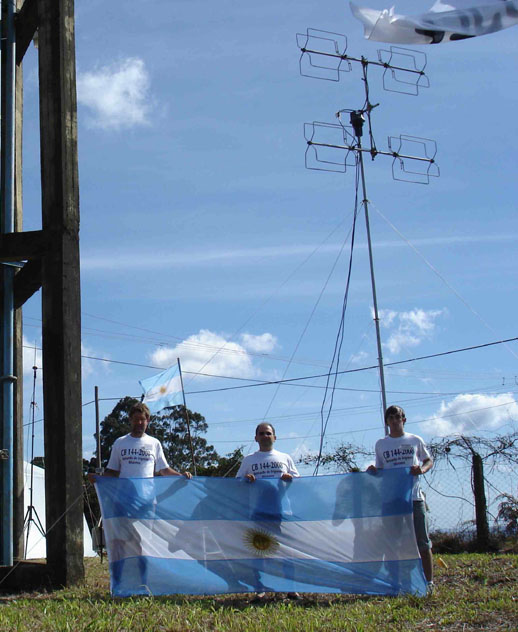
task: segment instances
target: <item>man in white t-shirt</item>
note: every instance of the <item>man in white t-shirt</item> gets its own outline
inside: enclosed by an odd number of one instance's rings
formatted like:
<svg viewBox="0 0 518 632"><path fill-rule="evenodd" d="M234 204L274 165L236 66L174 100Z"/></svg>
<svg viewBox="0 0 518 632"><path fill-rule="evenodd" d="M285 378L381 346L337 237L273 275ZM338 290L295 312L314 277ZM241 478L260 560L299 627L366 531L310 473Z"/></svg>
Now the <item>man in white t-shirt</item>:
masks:
<svg viewBox="0 0 518 632"><path fill-rule="evenodd" d="M398 467L410 467L410 473L416 477L413 489L413 512L414 526L418 547L422 562L424 573L429 585L429 590L433 590L433 578L432 545L429 537L424 496L420 486L418 477L431 469L433 465L433 461L424 441L419 436L404 432L404 426L406 419L404 411L400 406L389 406L385 413L385 422L390 431L388 435L376 442L375 450L376 456L376 464L369 466L368 471L374 472L378 469L386 469Z"/></svg>
<svg viewBox="0 0 518 632"><path fill-rule="evenodd" d="M300 476L292 458L288 454L272 449L276 438L274 427L268 423L261 423L256 427L255 440L259 445L259 450L249 455L245 456L235 478L246 478L248 482L253 483L258 479L264 479L279 478L284 481L291 482L293 478ZM267 502L263 497L258 507L264 504L274 511L273 516L278 514L279 523L271 522L271 527L279 528L281 517L280 499L277 490L266 490ZM287 579L293 579L293 570L290 564L286 562L284 572ZM301 599L300 595L295 592L288 592L287 596L291 599ZM258 592L256 599L261 601L265 596L265 592ZM256 519L261 520L262 512L260 508L255 514ZM259 575L259 571L256 571L256 584L262 585ZM271 496L272 491L275 491L275 498ZM268 589L263 587L263 591Z"/></svg>
<svg viewBox="0 0 518 632"><path fill-rule="evenodd" d="M257 479L270 478L280 478L285 481L289 482L295 477L300 476L292 459L289 455L273 449L273 445L276 439L274 427L270 424L266 423L260 423L256 429L255 440L259 445L259 450L252 454L248 455L244 458L238 471L236 477L245 477L248 481L253 482Z"/></svg>
<svg viewBox="0 0 518 632"><path fill-rule="evenodd" d="M150 411L146 404L138 403L130 408L129 417L131 428L131 433L117 439L113 444L109 461L105 470L104 476L127 478L152 478L156 473L163 476L181 476L181 473L169 467L164 455L163 448L157 439L146 434L150 418ZM187 478L193 477L188 471L182 474Z"/></svg>
<svg viewBox="0 0 518 632"><path fill-rule="evenodd" d="M103 475L107 477L118 477L122 479L139 478L152 479L157 474L163 476L182 476L181 473L168 466L161 443L157 439L146 434L150 418L150 411L146 404L138 403L130 408L129 417L131 432L115 440L112 448L109 461ZM112 538L111 545L115 555L119 560L131 555L141 556L143 551L141 535L136 527L138 520L132 519L134 507L127 503L127 496L135 493L137 489L129 479L121 496L125 499L120 508L122 516L127 512L129 520L124 522L125 529ZM155 503L154 481L138 483L136 505L140 512L147 511L153 516ZM147 561L140 557L139 564L142 584L147 585ZM123 563L114 567L114 579L118 582L121 576ZM97 475L89 474L89 479L93 484ZM193 476L184 471L183 476L189 479Z"/></svg>

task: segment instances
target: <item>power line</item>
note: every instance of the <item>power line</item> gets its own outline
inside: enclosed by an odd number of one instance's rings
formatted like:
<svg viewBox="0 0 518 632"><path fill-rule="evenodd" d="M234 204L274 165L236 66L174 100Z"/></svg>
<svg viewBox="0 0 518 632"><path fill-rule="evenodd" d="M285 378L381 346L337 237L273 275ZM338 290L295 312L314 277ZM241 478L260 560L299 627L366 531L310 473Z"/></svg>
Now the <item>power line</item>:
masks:
<svg viewBox="0 0 518 632"><path fill-rule="evenodd" d="M434 421L438 419L444 419L466 415L482 411L511 405L517 403L513 400L502 404L497 404L493 406L488 406L458 413L454 413L426 418L416 421L406 422L404 426L414 425ZM375 431L379 431L379 424L373 427L329 433L325 436L338 436L363 432ZM277 442L301 439L321 437L320 432L319 434L304 436L294 436L282 438L277 438ZM244 440L235 439L230 440L214 440L210 443L239 443L248 442L249 439Z"/></svg>
<svg viewBox="0 0 518 632"><path fill-rule="evenodd" d="M189 391L185 394L199 394L232 390L262 386L280 384L288 384L311 379L327 378L330 375L340 375L356 373L370 370L377 369L377 365L368 366L328 373L269 381L257 380L250 378L243 378L232 376L227 376L190 371L183 372L195 376L245 381L252 381L255 383L236 386L232 386L213 389L207 389L195 391ZM489 347L518 341L518 337L507 339L456 349L438 353L425 355L384 364L387 367L396 366L408 363L450 355L463 352L476 350ZM159 370L163 370L165 368L156 366L84 355L81 358L115 364ZM23 345L23 348L41 350L33 346ZM342 390L363 390L361 389L349 389L345 388ZM320 387L317 385L305 385L307 386ZM423 394L416 392L415 394Z"/></svg>

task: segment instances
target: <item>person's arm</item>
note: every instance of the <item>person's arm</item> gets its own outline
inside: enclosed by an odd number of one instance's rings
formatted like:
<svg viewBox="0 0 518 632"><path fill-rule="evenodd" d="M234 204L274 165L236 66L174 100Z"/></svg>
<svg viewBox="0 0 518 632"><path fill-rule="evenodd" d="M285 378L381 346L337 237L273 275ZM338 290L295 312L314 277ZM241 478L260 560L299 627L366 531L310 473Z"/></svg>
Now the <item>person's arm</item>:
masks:
<svg viewBox="0 0 518 632"><path fill-rule="evenodd" d="M374 474L376 473L378 469L383 469L383 460L380 454L380 450L379 441L377 441L375 447L375 464L373 464L369 465L366 471Z"/></svg>
<svg viewBox="0 0 518 632"><path fill-rule="evenodd" d="M192 479L192 475L190 472L186 471L182 473L179 472L170 467L168 467L161 469L158 473L159 475L164 476L183 476L188 479Z"/></svg>
<svg viewBox="0 0 518 632"><path fill-rule="evenodd" d="M235 478L245 478L248 482L253 483L256 479L255 475L251 473L247 473L248 467L248 460L246 456L241 463Z"/></svg>
<svg viewBox="0 0 518 632"><path fill-rule="evenodd" d="M294 477L301 477L291 457L289 457L287 462L288 472L283 473L280 478L284 481L288 482L292 481Z"/></svg>
<svg viewBox="0 0 518 632"><path fill-rule="evenodd" d="M415 476L424 474L428 471L433 467L433 460L430 458L425 458L421 465L415 465L411 466L410 470L411 474L415 475Z"/></svg>
<svg viewBox="0 0 518 632"><path fill-rule="evenodd" d="M420 465L415 465L410 468L410 473L416 476L424 474L428 471L433 467L433 461L431 457L430 453L425 443L420 439L418 443L417 450L417 458L419 462L420 460Z"/></svg>
<svg viewBox="0 0 518 632"><path fill-rule="evenodd" d="M95 482L97 477L101 476L112 477L119 477L119 471L107 468L106 467L104 471L102 474L90 473L88 475L88 479L93 485Z"/></svg>

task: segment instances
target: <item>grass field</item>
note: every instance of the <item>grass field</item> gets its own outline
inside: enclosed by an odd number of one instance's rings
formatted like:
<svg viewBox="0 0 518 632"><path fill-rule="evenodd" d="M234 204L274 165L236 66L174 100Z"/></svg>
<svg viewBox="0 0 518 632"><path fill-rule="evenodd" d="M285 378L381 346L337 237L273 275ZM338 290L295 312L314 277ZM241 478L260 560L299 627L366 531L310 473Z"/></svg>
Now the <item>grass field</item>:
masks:
<svg viewBox="0 0 518 632"><path fill-rule="evenodd" d="M292 602L280 594L271 594L260 604L251 603L254 595L229 595L214 597L171 597L116 599L110 596L106 561L101 565L99 559L86 559L86 580L84 585L47 593L0 594L0 631L99 631L114 632L169 631L173 632L238 631L263 632L292 631L297 632L350 630L355 631L430 630L469 631L518 630L518 555L457 554L441 556L448 568L436 567L436 591L427 598L403 597L368 597L306 594L301 601Z"/></svg>

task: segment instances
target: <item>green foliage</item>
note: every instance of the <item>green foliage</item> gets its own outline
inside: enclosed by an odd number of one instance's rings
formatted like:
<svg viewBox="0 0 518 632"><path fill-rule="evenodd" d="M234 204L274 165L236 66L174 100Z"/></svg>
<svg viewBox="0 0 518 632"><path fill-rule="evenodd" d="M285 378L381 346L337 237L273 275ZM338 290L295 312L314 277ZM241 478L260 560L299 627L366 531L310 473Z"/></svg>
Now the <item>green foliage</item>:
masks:
<svg viewBox="0 0 518 632"><path fill-rule="evenodd" d="M202 435L207 432L208 426L205 419L201 414L187 410L190 429L190 442L189 440L188 425L183 406L174 406L166 408L157 415L152 416L148 430L148 434L157 438L162 444L166 458L170 465L179 471L192 470L192 464L190 444L191 441L197 467L208 468L218 465L219 457L213 446L208 444L206 439Z"/></svg>
<svg viewBox="0 0 518 632"><path fill-rule="evenodd" d="M234 450L234 451L226 456L219 457L216 463L207 467L199 467L197 470L197 475L202 476L229 477L235 477L244 455L241 447Z"/></svg>

